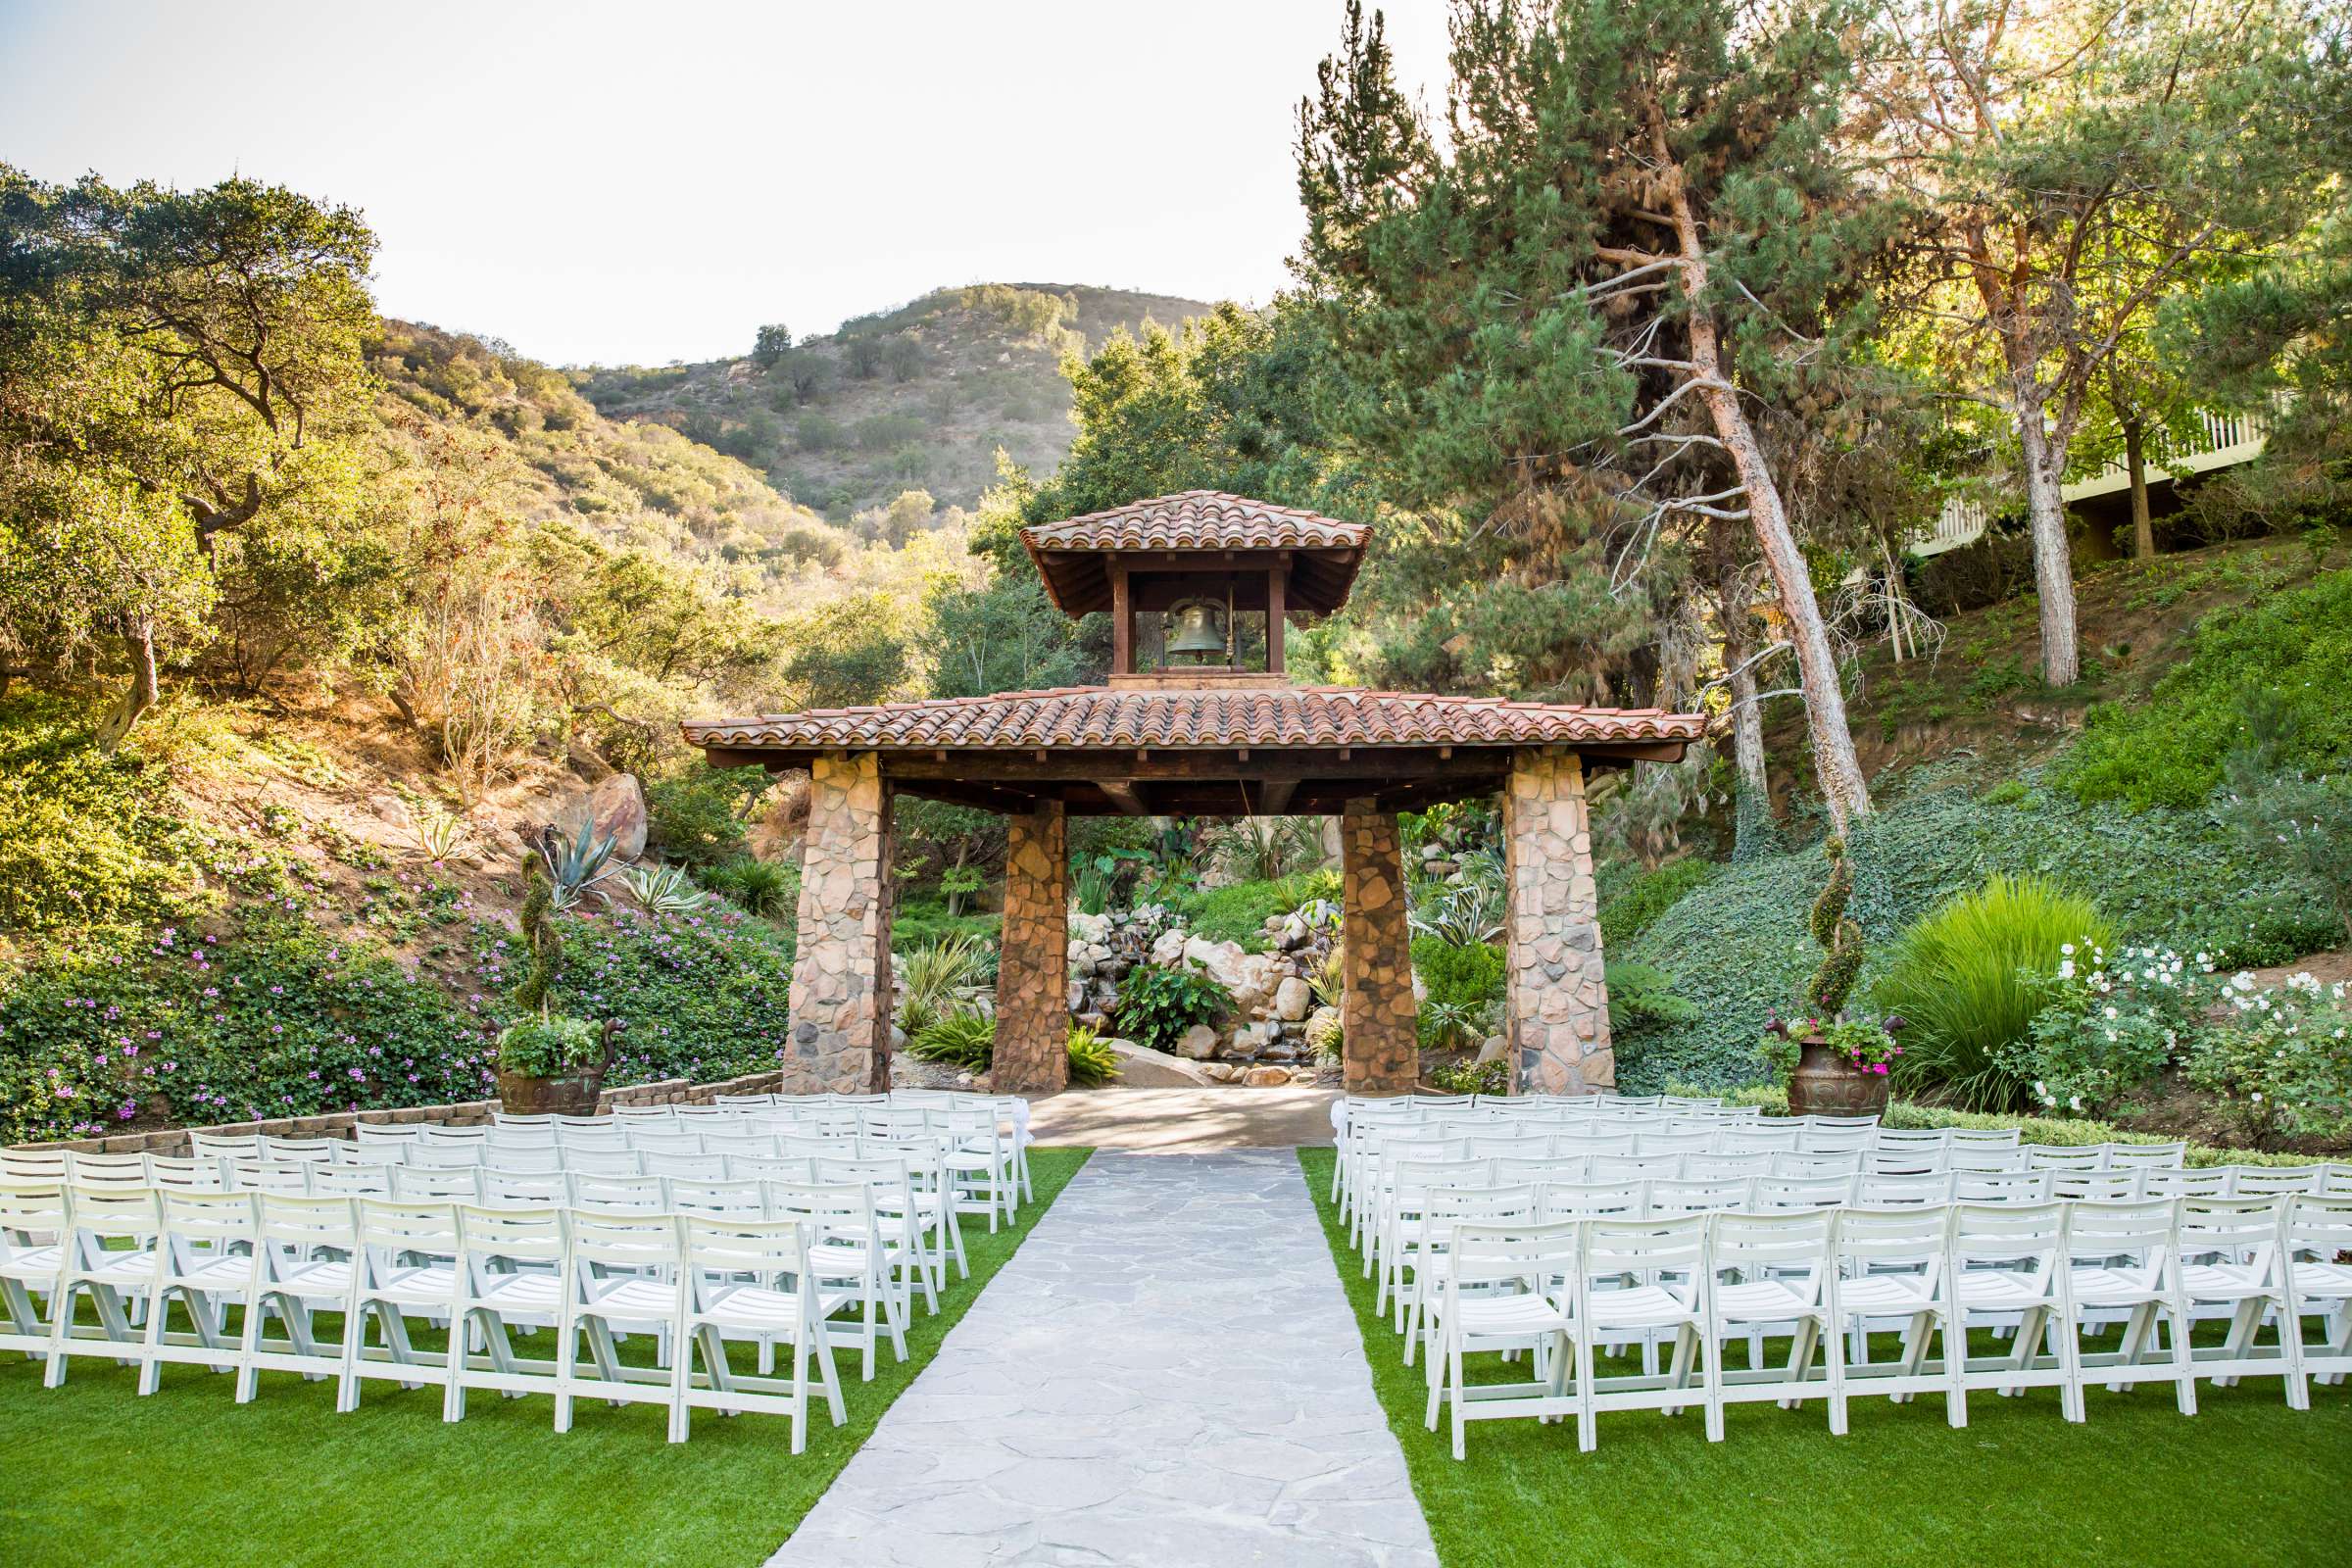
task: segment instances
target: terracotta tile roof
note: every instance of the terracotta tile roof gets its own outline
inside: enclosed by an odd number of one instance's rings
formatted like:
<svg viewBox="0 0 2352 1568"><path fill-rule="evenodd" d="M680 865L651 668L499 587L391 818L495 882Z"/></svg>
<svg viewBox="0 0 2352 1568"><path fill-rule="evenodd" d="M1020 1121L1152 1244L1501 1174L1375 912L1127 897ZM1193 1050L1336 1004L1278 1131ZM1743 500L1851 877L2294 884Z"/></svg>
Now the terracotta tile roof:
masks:
<svg viewBox="0 0 2352 1568"><path fill-rule="evenodd" d="M1020 530L1030 551L1296 549L1361 549L1369 539L1370 525L1340 521L1308 512L1220 492L1196 490L1132 503L1125 506Z"/></svg>
<svg viewBox="0 0 2352 1568"><path fill-rule="evenodd" d="M1242 690L1131 690L1068 688L749 717L688 721L683 727L688 743L704 747L775 750L987 748L1152 748L1487 746L1573 745L1699 739L1705 726L1702 715L1505 701L1479 697L1400 694L1343 688L1265 688Z"/></svg>
<svg viewBox="0 0 2352 1568"><path fill-rule="evenodd" d="M1286 550L1294 552L1288 605L1295 614L1324 614L1336 610L1347 598L1371 533L1370 526L1221 492L1197 490L1134 502L1122 507L1021 529L1021 536L1055 605L1073 615L1108 609L1112 600L1104 559L1115 553L1204 552ZM1138 566L1164 567L1164 562L1137 562Z"/></svg>

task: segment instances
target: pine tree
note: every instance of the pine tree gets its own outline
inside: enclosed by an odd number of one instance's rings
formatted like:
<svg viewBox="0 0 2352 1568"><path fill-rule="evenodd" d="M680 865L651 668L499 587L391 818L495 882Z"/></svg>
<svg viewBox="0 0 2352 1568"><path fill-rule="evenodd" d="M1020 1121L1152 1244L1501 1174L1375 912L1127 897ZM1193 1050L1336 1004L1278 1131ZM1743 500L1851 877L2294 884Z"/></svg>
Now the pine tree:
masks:
<svg viewBox="0 0 2352 1568"><path fill-rule="evenodd" d="M1349 386L1333 422L1365 449L1407 505L1456 509L1476 519L1475 541L1512 540L1518 591L1542 590L1575 612L1548 628L1564 636L1611 634L1608 612L1664 590L1694 536L1716 521L1737 521L1754 536L1796 657L1821 787L1840 827L1871 807L1846 721L1838 661L1754 408L1777 408L1831 428L1856 419L1854 345L1873 322L1855 271L1883 243L1891 214L1862 199L1829 153L1849 67L1841 42L1853 16L1841 0L1808 0L1765 14L1725 0L1585 0L1582 4L1465 0L1455 8L1445 145L1398 90L1380 23L1350 3L1346 40L1301 110L1300 187L1309 221L1300 271L1324 313ZM1509 572L1480 592L1508 595Z"/></svg>

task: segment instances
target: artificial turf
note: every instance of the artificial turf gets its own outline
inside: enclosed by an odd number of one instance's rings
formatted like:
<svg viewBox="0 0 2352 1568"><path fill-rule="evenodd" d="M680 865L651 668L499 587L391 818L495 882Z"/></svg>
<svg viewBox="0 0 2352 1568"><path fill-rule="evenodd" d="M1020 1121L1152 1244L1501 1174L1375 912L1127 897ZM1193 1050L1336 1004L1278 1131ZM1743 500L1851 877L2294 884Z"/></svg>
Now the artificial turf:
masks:
<svg viewBox="0 0 2352 1568"><path fill-rule="evenodd" d="M0 1362L0 1565L334 1564L349 1568L388 1562L479 1565L665 1564L683 1568L733 1568L760 1563L786 1539L1087 1157L1085 1149L1035 1150L1030 1157L1037 1196L1012 1226L993 1234L966 1219L970 1280L951 1279L937 1315L925 1315L918 1297L904 1365L884 1346L872 1383L859 1382L858 1352L837 1349L850 1421L835 1429L812 1395L808 1451L791 1455L785 1417L696 1412L689 1444L668 1446L662 1407L580 1400L568 1435L551 1431L551 1399L471 1393L462 1424L440 1421L440 1390L368 1381L358 1412L335 1415L332 1384L265 1372L257 1400L235 1406L227 1379L197 1366L166 1366L158 1395L136 1398L133 1373L97 1357L74 1357L65 1388L43 1390L39 1365L12 1357ZM650 1342L639 1336L623 1347L624 1357L650 1360Z"/></svg>
<svg viewBox="0 0 2352 1568"><path fill-rule="evenodd" d="M2009 1398L1971 1393L1967 1429L1948 1428L1940 1399L1854 1398L1848 1437L1831 1438L1819 1399L1790 1412L1768 1403L1730 1407L1725 1443L1706 1444L1697 1409L1670 1419L1649 1411L1601 1415L1596 1452L1578 1452L1573 1425L1502 1420L1471 1425L1466 1462L1452 1460L1448 1425L1426 1431L1424 1370L1401 1364L1401 1341L1373 1309L1374 1293L1329 1196L1333 1151L1299 1151L1340 1276L1356 1313L1377 1393L1391 1419L1445 1568L1555 1568L1608 1564L1938 1565L1992 1563L2206 1568L2352 1563L2352 1386L2313 1387L2311 1412L2287 1410L2278 1378L2252 1379L2231 1390L2199 1383L2199 1415L2178 1415L2170 1386L2148 1385L2122 1396L2091 1387L2086 1425L2064 1423L2054 1389Z"/></svg>

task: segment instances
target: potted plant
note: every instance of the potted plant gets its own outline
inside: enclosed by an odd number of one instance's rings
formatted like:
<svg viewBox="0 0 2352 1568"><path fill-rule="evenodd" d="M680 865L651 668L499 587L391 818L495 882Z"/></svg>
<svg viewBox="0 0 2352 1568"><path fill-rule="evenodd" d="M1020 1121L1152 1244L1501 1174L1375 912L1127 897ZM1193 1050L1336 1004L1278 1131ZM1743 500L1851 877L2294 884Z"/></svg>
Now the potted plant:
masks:
<svg viewBox="0 0 2352 1568"><path fill-rule="evenodd" d="M1863 938L1859 924L1845 913L1852 890L1852 873L1841 839L1832 835L1824 845L1831 863L1831 878L1811 908L1810 929L1826 956L1805 987L1806 1014L1790 1021L1773 1018L1766 1027L1780 1042L1767 1044L1767 1054L1788 1068L1789 1112L1793 1115L1820 1114L1883 1114L1889 1099L1891 1066L1903 1052L1895 1038L1903 1026L1901 1017L1866 1018L1849 1015L1843 1007L1863 962Z"/></svg>
<svg viewBox="0 0 2352 1568"><path fill-rule="evenodd" d="M524 1015L498 1035L498 1083L502 1106L511 1113L593 1115L598 1109L601 1087L613 1054L614 1024L555 1013L549 1000L561 973L562 940L554 919L554 895L550 879L534 858L526 864L529 888L520 917L532 960L514 997Z"/></svg>

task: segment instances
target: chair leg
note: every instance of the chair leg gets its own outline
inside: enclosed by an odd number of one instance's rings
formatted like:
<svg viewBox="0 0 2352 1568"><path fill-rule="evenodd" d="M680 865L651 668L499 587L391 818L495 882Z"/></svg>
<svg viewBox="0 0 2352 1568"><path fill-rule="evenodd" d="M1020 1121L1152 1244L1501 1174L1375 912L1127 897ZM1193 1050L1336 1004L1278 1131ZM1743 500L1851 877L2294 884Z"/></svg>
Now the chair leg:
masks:
<svg viewBox="0 0 2352 1568"><path fill-rule="evenodd" d="M1821 1336L1827 1366L1830 1432L1835 1437L1846 1436L1848 1431L1848 1411L1843 1338L1838 1333L1835 1325L1825 1320L1822 1325Z"/></svg>
<svg viewBox="0 0 2352 1568"><path fill-rule="evenodd" d="M169 1312L169 1291L158 1290L150 1293L150 1308L142 1338L143 1348L135 1390L139 1396L152 1396L160 1386L161 1354ZM192 1294L183 1292L183 1298L193 1316L194 1302Z"/></svg>
<svg viewBox="0 0 2352 1568"><path fill-rule="evenodd" d="M1942 1336L1946 1364L1947 1424L1956 1430L1967 1426L1967 1399L1966 1379L1969 1356L1965 1311L1955 1303L1941 1314ZM1926 1337L1923 1332L1920 1348L1924 1353Z"/></svg>
<svg viewBox="0 0 2352 1568"><path fill-rule="evenodd" d="M673 1355L671 1367L667 1441L673 1445L688 1442L691 1416L688 1395L691 1386L691 1370L694 1353L694 1337L681 1323L671 1337Z"/></svg>
<svg viewBox="0 0 2352 1568"><path fill-rule="evenodd" d="M1712 1443L1721 1443L1725 1436L1725 1418L1721 1338L1711 1322L1703 1331L1700 1348L1703 1407L1706 1439Z"/></svg>

